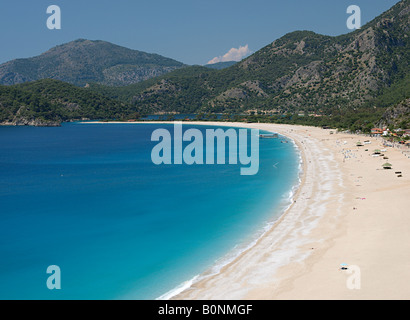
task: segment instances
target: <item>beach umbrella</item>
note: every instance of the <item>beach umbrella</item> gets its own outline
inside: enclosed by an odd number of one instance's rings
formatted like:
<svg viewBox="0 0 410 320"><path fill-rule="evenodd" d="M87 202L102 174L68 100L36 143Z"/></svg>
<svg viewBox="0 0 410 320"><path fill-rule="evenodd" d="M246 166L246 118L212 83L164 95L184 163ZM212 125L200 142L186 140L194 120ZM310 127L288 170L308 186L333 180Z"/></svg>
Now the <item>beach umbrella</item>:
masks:
<svg viewBox="0 0 410 320"><path fill-rule="evenodd" d="M342 270L348 269L347 268L348 264L346 263L341 263L340 266Z"/></svg>
<svg viewBox="0 0 410 320"><path fill-rule="evenodd" d="M391 168L392 166L392 164L388 163L386 163L382 165L382 167L388 169L386 168Z"/></svg>
<svg viewBox="0 0 410 320"><path fill-rule="evenodd" d="M375 148L374 153L381 153L381 150L380 149L376 149Z"/></svg>

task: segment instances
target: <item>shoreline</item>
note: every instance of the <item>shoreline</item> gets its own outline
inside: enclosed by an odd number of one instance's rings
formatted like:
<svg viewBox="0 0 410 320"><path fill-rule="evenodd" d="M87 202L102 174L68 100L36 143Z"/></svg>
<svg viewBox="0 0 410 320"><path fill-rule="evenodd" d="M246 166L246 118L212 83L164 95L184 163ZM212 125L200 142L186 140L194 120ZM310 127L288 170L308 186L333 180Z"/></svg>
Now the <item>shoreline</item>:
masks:
<svg viewBox="0 0 410 320"><path fill-rule="evenodd" d="M306 170L306 161L302 146L299 141L292 138L285 134L279 133L279 134L285 138L290 139L297 151L297 157L299 158L298 181L295 185L293 185L289 193L288 203L284 205L279 214L277 219L267 222L266 224L261 230L260 234L255 235L255 240L245 244L235 254L235 248L218 259L212 266L202 273L195 275L192 279L188 279L176 287L168 291L155 299L158 300L164 300L185 299L180 297L185 292L197 284L212 278L213 277L218 275L243 255L257 245L265 235L269 233L278 224L282 221L284 217L293 205L304 182ZM219 122L196 122L184 121L183 124L193 125L214 126L226 126L240 128L250 128L247 124L241 123ZM84 122L84 124L157 124L161 123L168 124L173 124L175 121L155 121L133 122L130 123L118 121L104 122L94 121L92 122ZM263 129L269 132L278 133L277 130ZM220 263L221 260L227 260L227 262ZM228 256L233 255L233 258ZM218 270L214 271L216 267Z"/></svg>
<svg viewBox="0 0 410 320"><path fill-rule="evenodd" d="M275 225L281 221L283 217L292 206L297 195L304 181L305 164L304 155L298 146L297 142L287 136L280 135L291 140L297 150L297 155L299 160L298 177L298 182L294 184L289 192L289 196L286 200L287 203L283 203L283 208L279 210L279 215L275 220L266 222L262 228L260 234L256 234L253 240L248 243L242 243L243 247L238 249L238 252L233 252L237 249L233 249L216 261L209 269L202 273L194 276L193 278L182 283L178 286L159 296L156 300L170 300L179 299L179 295L183 293L199 282L204 281L218 274L227 267L233 263L244 254L255 246ZM217 271L213 271L216 267ZM194 124L193 122L188 124Z"/></svg>
<svg viewBox="0 0 410 320"><path fill-rule="evenodd" d="M239 291L237 290L228 289L227 292L220 292L220 288L216 289L220 280L231 272L231 269L240 269L249 267L250 263L244 263L245 265L238 266L242 261L246 261L248 256L252 256L257 252L259 247L263 247L267 241L274 243L276 235L272 236L278 229L284 223L289 226L298 219L290 216L291 223L283 221L287 219L300 198L300 196L304 189L306 182L306 176L308 172L308 161L304 149L303 142L290 133L294 130L289 131L289 126L285 125L281 128L287 128L287 130L282 130L276 126L271 126L252 124L224 123L223 126L230 126L252 128L257 128L277 133L291 139L298 150L300 161L302 165L299 172L299 183L292 197L292 201L286 209L282 212L277 220L259 237L255 243L241 253L232 261L221 268L219 273L192 283L191 286L179 294L170 298L175 300L186 299L248 299L244 294L250 290L245 287L238 296L234 291ZM292 259L298 256L298 253L294 251L298 245L299 239L296 238L291 250L288 248L284 249L281 254L285 257L278 263L273 263L270 269L271 274L277 272ZM286 234L286 230L278 230L282 236ZM224 281L225 291L230 281ZM261 280L257 282L262 284L266 275L263 275ZM296 259L304 259L307 257L303 254ZM260 297L257 299L264 299L264 297ZM238 283L234 279L233 283ZM254 299L251 295L250 299ZM267 254L264 251L263 255Z"/></svg>
<svg viewBox="0 0 410 320"><path fill-rule="evenodd" d="M342 133L330 134L331 130L312 127L256 123L249 124L226 122L183 122L195 125L210 125L255 128L279 133L294 140L304 158L304 179L294 196L294 203L254 245L221 269L219 273L195 283L171 299L234 300L285 299L410 299L410 220L410 214L406 214L410 205L410 160L398 149L382 146L381 141L375 138ZM393 170L382 170L383 157L372 157L373 149L385 149ZM353 289L346 285L355 266L359 268L360 288ZM370 145L357 147L356 142L365 139L371 141ZM348 264L347 271L340 268L342 263ZM395 172L402 172L399 178Z"/></svg>
<svg viewBox="0 0 410 320"><path fill-rule="evenodd" d="M410 188L410 162L398 149L388 148L386 152L395 169L385 171L381 166L386 160L371 155L373 149L385 149L377 138L368 138L372 143L366 147L357 147L356 142L364 138L360 136L340 133L329 134L331 130L299 126L254 124L250 126L262 129L275 128L280 134L296 136L306 157L305 183L301 186L295 204L277 225L253 249L243 255L213 279L199 284L179 295L177 299L382 299L409 299L410 295L410 234L410 215L405 214L410 206L408 195ZM359 289L350 289L347 284L350 274L339 267L343 263L359 267L361 284ZM282 255L293 248L293 254L287 256L280 268L275 268ZM275 237L287 233L282 242L277 242ZM288 223L297 223L287 230L282 226ZM395 176L395 171L404 172L402 177ZM292 215L299 218L291 220Z"/></svg>

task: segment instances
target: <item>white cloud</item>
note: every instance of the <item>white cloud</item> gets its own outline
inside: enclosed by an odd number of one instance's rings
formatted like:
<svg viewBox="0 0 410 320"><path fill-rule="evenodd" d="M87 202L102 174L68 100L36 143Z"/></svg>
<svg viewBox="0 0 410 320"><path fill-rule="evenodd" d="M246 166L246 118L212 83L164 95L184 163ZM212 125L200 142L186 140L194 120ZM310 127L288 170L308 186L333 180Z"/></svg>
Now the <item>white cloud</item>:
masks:
<svg viewBox="0 0 410 320"><path fill-rule="evenodd" d="M209 61L208 62L207 64L212 64L220 62L233 61L240 61L244 57L251 53L250 49L248 48L248 44L244 45L246 46L239 46L239 48L232 48L225 54L223 56L215 57Z"/></svg>

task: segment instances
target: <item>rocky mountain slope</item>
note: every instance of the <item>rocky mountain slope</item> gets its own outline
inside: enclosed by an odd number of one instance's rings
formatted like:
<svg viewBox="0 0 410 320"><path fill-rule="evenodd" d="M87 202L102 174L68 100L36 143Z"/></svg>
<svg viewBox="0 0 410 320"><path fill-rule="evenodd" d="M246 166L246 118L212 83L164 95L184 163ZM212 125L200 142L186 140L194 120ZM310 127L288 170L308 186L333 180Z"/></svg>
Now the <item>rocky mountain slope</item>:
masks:
<svg viewBox="0 0 410 320"><path fill-rule="evenodd" d="M296 31L285 35L238 63L220 70L199 66L186 66L157 55L151 55L119 47L103 41L80 40L57 47L38 57L13 61L0 67L0 79L6 83L23 82L41 76L68 81L78 85L91 84L85 88L80 88L64 82L53 80L42 80L14 86L0 86L0 122L17 122L21 120L25 123L39 119L46 121L67 121L83 117L95 119L134 119L141 113L228 113L273 114L269 121L316 125L329 124L353 130L369 129L380 121L406 124L408 113L402 108L408 106L410 95L409 48L410 24L410 0L402 0L390 9L356 31L336 37L322 35L309 31ZM125 86L108 86L105 84L123 84L147 77L143 75L138 79L135 63L137 59L140 65L168 68L175 70L159 76ZM150 69L149 75L164 71ZM389 106L400 108L386 111ZM14 68L8 69L7 64L12 64Z"/></svg>
<svg viewBox="0 0 410 320"><path fill-rule="evenodd" d="M62 45L57 46L38 56L31 58L13 60L0 65L0 84L10 85L48 78L64 81L79 86L83 86L91 82L95 82L112 86L121 86L135 83L167 73L183 66L183 63L155 54L151 54L118 46L108 42L79 39Z"/></svg>
<svg viewBox="0 0 410 320"><path fill-rule="evenodd" d="M384 113L381 120L378 124L379 127L391 127L391 126L400 128L404 129L405 128L410 128L410 98L402 101L396 105L388 108Z"/></svg>
<svg viewBox="0 0 410 320"><path fill-rule="evenodd" d="M409 0L402 0L389 10L354 32L335 37L327 36L308 31L298 31L287 34L238 63L222 70L211 70L207 68L193 67L184 68L145 82L125 87L121 91L111 92L100 87L94 89L129 101L151 112L159 111L180 112L237 112L249 110L267 111L280 113L295 112L330 114L338 110L351 110L382 101L376 99L390 90L390 87L399 82L403 83L409 73L410 50L409 43L410 9ZM401 93L401 97L394 97L393 103L406 99L406 93ZM404 85L408 93L410 88L407 81Z"/></svg>

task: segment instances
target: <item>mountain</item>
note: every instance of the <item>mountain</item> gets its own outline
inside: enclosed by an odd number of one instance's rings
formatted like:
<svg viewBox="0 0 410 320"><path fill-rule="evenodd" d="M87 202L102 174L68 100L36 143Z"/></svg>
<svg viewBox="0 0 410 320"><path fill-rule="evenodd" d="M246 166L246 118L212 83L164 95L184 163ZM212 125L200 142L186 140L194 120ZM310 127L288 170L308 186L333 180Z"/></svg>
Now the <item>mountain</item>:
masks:
<svg viewBox="0 0 410 320"><path fill-rule="evenodd" d="M211 64L207 64L203 66L206 67L219 70L229 67L237 63L237 61L227 61L225 62L220 62Z"/></svg>
<svg viewBox="0 0 410 320"><path fill-rule="evenodd" d="M23 84L10 86L0 85L0 124L19 125L50 126L58 126L62 121L66 121L86 119L126 119L139 117L139 111L136 107L126 103L115 100L83 88L78 87L58 80L49 79L45 79Z"/></svg>
<svg viewBox="0 0 410 320"><path fill-rule="evenodd" d="M396 105L388 108L384 113L382 117L380 122L378 123L378 127L382 127L386 126L391 127L391 126L399 128L404 129L410 128L410 98L402 101Z"/></svg>
<svg viewBox="0 0 410 320"><path fill-rule="evenodd" d="M64 81L75 85L83 86L91 82L95 82L111 86L121 86L131 84L161 75L184 66L182 63L156 54L151 54L119 46L108 42L81 39L57 46L38 56L30 58L13 60L0 65L0 84L10 85L48 78Z"/></svg>
<svg viewBox="0 0 410 320"><path fill-rule="evenodd" d="M408 78L410 57L409 38L409 27L410 0L403 0L361 28L353 32L335 37L317 34L310 31L295 31L276 40L242 61L222 70L214 70L205 67L193 66L177 70L162 76L122 88L114 92L101 87L91 87L97 91L133 103L148 112L228 112L235 113L253 110L258 112L319 114L324 115L342 115L346 112L353 112L360 108L382 108L406 99L410 91Z"/></svg>
<svg viewBox="0 0 410 320"><path fill-rule="evenodd" d="M30 59L14 60L15 73L5 74L5 65L0 66L1 79L28 80L35 75L52 73L54 79L63 75L77 85L90 84L85 88L79 88L61 81L45 80L14 86L0 86L0 122L55 121L67 121L84 117L92 119L125 119L136 118L139 113L160 113L167 112L209 114L214 113L248 114L246 121L267 121L314 125L330 125L347 129L368 131L374 126L381 123L401 124L408 126L408 112L410 93L409 46L410 16L410 0L403 0L356 31L335 37L317 34L310 31L296 31L285 35L234 65L220 70L202 66L174 65L175 70L150 79L124 86L106 86L120 80L126 83L129 79L118 74L113 79L107 76L108 70L128 68L135 54L148 65L167 64L163 57L139 53L101 41L79 40L53 49L39 57Z"/></svg>

